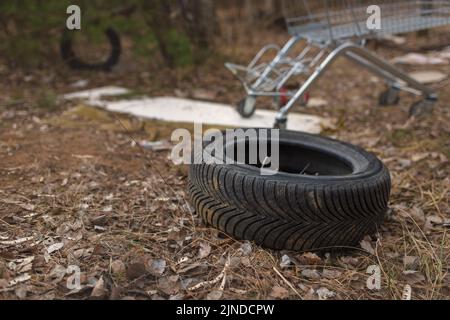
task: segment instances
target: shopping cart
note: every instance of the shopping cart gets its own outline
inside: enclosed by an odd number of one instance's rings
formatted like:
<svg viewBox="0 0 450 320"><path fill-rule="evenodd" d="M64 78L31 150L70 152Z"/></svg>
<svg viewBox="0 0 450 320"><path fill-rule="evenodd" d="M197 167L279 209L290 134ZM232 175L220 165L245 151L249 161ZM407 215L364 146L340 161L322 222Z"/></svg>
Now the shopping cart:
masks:
<svg viewBox="0 0 450 320"><path fill-rule="evenodd" d="M275 126L281 128L286 127L288 111L299 101L304 101L309 89L339 56L343 56L384 79L388 85L387 90L380 95L379 101L381 105L397 104L400 90L423 96L423 99L413 104L410 109L410 115L416 115L431 110L438 96L429 88L366 49L364 45L366 40L390 35L417 31L450 24L450 0L433 0L411 1L387 0L284 0L284 13L289 34L293 37L281 48L273 44L263 47L249 65L245 66L229 63L225 65L242 83L247 95L238 105L238 112L244 117L251 117L255 111L257 98L263 96L275 98L280 108L276 118ZM263 57L268 55L272 51L276 58L265 63ZM296 81L296 86L292 89L292 80ZM286 90L289 81L291 88ZM298 54L293 56L294 48Z"/></svg>

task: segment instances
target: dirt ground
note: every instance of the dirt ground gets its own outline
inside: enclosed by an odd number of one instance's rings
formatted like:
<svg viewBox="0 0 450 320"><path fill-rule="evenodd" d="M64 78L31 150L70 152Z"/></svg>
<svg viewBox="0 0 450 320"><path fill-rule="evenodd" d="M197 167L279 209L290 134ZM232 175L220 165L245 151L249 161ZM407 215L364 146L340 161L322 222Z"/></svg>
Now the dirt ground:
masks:
<svg viewBox="0 0 450 320"><path fill-rule="evenodd" d="M361 146L378 155L391 171L393 185L388 218L378 235L363 241L361 247L339 253L317 253L279 252L264 249L247 242L238 242L206 226L190 207L186 197L187 169L171 164L168 150L157 151L139 148L135 143L144 140L163 140L169 137L172 126L116 116L75 103L55 99L59 94L79 90L71 84L87 78L89 88L105 85L120 85L148 95L195 95L196 89L206 90L216 101L237 102L242 95L240 86L222 66L222 58L216 57L195 68L173 72L152 64L143 67L126 59L111 73L74 72L61 65L40 70L25 71L0 64L0 299L7 299L371 299L400 299L410 285L413 299L448 299L450 295L450 239L448 234L450 177L450 78L432 85L441 96L432 115L408 119L408 108L415 98L403 93L399 106L377 107L378 95L384 88L384 82L341 59L311 92L311 96L325 99L328 103L322 107L294 110L334 118L336 128L323 133ZM221 51L229 58L245 62L267 39L263 42L253 39L244 51L240 45ZM366 284L370 274L366 271L370 265L380 266L381 290L369 290ZM450 75L450 65L401 66L408 71L437 70ZM379 46L375 51L388 59L405 53L400 49ZM81 273L81 290L73 289L73 272L78 267ZM442 38L449 30L432 31L430 39ZM408 38L412 48L418 43ZM277 42L286 38L274 37Z"/></svg>

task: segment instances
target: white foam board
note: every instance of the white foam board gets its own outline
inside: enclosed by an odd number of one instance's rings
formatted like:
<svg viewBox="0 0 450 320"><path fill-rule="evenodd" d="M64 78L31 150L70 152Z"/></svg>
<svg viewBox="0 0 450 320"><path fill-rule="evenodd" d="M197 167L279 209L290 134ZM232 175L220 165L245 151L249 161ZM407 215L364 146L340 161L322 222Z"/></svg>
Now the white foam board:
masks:
<svg viewBox="0 0 450 320"><path fill-rule="evenodd" d="M233 106L223 104L193 100L173 97L156 97L152 98L146 97L128 100L108 101L101 100L102 96L120 95L129 92L127 89L115 87L106 87L102 88L77 92L63 96L66 99L85 99L90 105L104 108L109 111L123 113L142 118L169 122L188 123L201 123L205 125L214 125L226 127L273 127L275 120L276 112L268 110L257 110L251 118L247 119L241 117L237 112ZM323 126L327 126L329 121L317 116L294 113L289 113L287 129L312 133L320 133Z"/></svg>

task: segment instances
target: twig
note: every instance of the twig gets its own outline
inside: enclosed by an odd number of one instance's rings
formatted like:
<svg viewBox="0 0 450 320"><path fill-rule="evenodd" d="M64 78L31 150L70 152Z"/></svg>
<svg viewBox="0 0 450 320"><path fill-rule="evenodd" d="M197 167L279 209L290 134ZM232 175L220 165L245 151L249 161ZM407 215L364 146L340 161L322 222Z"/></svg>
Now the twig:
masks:
<svg viewBox="0 0 450 320"><path fill-rule="evenodd" d="M297 295L301 300L302 298L302 296L300 294L295 288L275 267L273 267L273 269L281 278Z"/></svg>
<svg viewBox="0 0 450 320"><path fill-rule="evenodd" d="M10 245L15 245L20 244L31 240L35 237L31 236L30 237L26 237L14 240L0 241L0 244L3 245L9 246Z"/></svg>
<svg viewBox="0 0 450 320"><path fill-rule="evenodd" d="M226 262L224 267L220 274L218 275L213 279L209 281L207 281L201 282L191 287L187 288L188 291L193 291L197 290L206 286L211 286L217 283L224 278L225 278L226 271L228 270L230 263L230 259L228 256L227 262ZM221 285L220 288L224 287L225 285L225 280L223 280Z"/></svg>

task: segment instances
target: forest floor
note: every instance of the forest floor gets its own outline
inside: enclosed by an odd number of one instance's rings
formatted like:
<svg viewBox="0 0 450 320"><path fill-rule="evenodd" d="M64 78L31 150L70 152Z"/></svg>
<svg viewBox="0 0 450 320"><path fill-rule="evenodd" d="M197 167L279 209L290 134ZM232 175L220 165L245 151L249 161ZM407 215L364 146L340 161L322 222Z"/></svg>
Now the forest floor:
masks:
<svg viewBox="0 0 450 320"><path fill-rule="evenodd" d="M233 103L243 96L240 86L225 69L221 58L211 58L199 67L172 71L153 65L143 66L125 59L112 73L73 72L62 65L33 71L23 71L0 64L0 299L62 299L66 298L155 299L401 299L407 284L412 287L412 299L448 299L450 295L450 239L448 234L450 177L450 78L432 85L441 96L432 115L408 119L408 108L415 98L402 93L399 106L377 107L378 95L384 88L384 82L340 59L311 92L311 96L329 101L324 106L302 109L299 105L294 111L334 118L335 127L324 134L364 147L381 158L391 171L393 185L388 218L377 236L364 240L362 247L334 254L320 253L278 252L264 249L247 242L236 241L205 225L190 207L186 197L187 169L171 163L168 150L139 149L135 141L168 139L173 126L119 116L55 98L60 94L78 90L73 84L86 79L88 89L110 84L134 89L137 94L199 96L199 92L217 101ZM264 43L254 40L246 49L234 49L224 54L244 62ZM380 266L382 288L373 291L367 287L367 268L372 265ZM437 70L450 75L450 64L402 66L406 71ZM389 58L405 54L402 50L379 46L375 52ZM73 289L73 272L78 267L81 273L81 290ZM221 282L207 283L225 273L224 287L221 291Z"/></svg>

